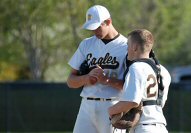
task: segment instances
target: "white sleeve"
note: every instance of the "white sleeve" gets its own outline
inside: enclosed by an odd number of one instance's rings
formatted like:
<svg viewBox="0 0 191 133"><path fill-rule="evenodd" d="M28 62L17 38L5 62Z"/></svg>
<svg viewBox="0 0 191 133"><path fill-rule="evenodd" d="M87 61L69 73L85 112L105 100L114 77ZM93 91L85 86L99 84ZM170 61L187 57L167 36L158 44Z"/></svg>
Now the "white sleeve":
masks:
<svg viewBox="0 0 191 133"><path fill-rule="evenodd" d="M136 102L138 104L141 102L143 95L144 90L146 83L143 72L141 72L141 69L140 69L134 65L135 64L137 63L135 63L132 65L130 66L129 71L126 76L125 81L123 88L122 97L121 95L120 101L125 101Z"/></svg>
<svg viewBox="0 0 191 133"><path fill-rule="evenodd" d="M171 77L169 73L166 68L161 65L161 73L164 87L164 93L162 101L162 106L163 108L167 99L169 88L171 81Z"/></svg>
<svg viewBox="0 0 191 133"><path fill-rule="evenodd" d="M85 54L84 47L84 43L86 42L82 41L79 46L78 48L72 57L69 61L68 64L74 69L79 70L79 68L82 63L86 58L84 52Z"/></svg>

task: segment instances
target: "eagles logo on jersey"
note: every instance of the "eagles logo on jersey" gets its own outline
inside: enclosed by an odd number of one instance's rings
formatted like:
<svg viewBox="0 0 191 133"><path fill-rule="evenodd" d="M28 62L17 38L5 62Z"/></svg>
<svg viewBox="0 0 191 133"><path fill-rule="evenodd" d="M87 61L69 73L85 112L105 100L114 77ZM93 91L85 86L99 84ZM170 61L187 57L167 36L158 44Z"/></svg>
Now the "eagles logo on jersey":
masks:
<svg viewBox="0 0 191 133"><path fill-rule="evenodd" d="M92 53L89 53L87 56L87 60L89 67L90 70L96 67L97 63L102 69L117 69L119 67L119 63L116 58L117 57L113 57L109 54L111 53L105 53L107 54L103 57L101 57L97 58L93 57Z"/></svg>

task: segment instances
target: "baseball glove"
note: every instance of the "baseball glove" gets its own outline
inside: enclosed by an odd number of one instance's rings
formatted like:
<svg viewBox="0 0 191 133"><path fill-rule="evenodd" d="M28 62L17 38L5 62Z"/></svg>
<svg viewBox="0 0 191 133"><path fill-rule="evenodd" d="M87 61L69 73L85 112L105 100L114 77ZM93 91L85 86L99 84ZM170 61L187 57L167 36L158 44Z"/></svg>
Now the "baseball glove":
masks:
<svg viewBox="0 0 191 133"><path fill-rule="evenodd" d="M84 75L89 73L90 72L89 68L88 63L85 59L81 65L80 64L79 73L77 74L82 75Z"/></svg>
<svg viewBox="0 0 191 133"><path fill-rule="evenodd" d="M142 113L142 105L139 105L139 107L131 109L130 111L124 114L123 112L119 114L114 115L111 119L111 123L113 127L120 129L126 129L128 130L133 127L138 123Z"/></svg>

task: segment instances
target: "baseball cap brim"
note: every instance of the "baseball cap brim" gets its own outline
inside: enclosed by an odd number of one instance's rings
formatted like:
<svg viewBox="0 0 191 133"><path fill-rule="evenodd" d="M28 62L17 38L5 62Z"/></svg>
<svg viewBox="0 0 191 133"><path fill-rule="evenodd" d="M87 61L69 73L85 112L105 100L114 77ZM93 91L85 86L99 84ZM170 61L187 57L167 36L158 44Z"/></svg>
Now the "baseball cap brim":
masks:
<svg viewBox="0 0 191 133"><path fill-rule="evenodd" d="M83 26L84 29L91 30L96 30L101 24L101 22L98 22L94 23L85 23Z"/></svg>

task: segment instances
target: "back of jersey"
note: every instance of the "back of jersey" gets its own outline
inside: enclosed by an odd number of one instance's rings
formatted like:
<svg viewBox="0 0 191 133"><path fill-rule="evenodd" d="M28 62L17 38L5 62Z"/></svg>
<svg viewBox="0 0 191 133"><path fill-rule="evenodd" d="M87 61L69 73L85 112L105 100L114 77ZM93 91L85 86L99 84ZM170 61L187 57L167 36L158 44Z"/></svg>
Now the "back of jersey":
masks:
<svg viewBox="0 0 191 133"><path fill-rule="evenodd" d="M129 71L126 76L126 78L124 86L124 93L122 96L121 101L128 101L135 102L139 104L140 102L152 100L157 100L158 94L158 85L157 81L156 74L153 69L150 65L144 62L135 62L130 66ZM164 116L163 114L162 107L158 105L146 105L148 106L143 106L143 112L141 116L140 121L139 123L144 124L158 123L162 123L166 125L166 121ZM163 78L164 90L164 95L162 101L162 105L163 107L167 98L168 90L170 83L171 79L169 74L167 70L162 66L161 67L161 74Z"/></svg>

